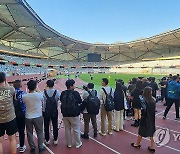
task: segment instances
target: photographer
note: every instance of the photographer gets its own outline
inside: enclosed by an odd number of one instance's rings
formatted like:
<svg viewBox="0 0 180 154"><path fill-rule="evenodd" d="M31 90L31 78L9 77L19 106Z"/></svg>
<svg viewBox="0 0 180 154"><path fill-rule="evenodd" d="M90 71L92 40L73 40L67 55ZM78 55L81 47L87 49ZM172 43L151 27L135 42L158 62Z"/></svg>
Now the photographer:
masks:
<svg viewBox="0 0 180 154"><path fill-rule="evenodd" d="M96 116L99 112L100 105L100 101L97 96L97 92L98 91L94 90L94 84L92 83L88 83L87 87L85 86L83 86L84 91L85 90L83 94L83 103L81 105L81 111L83 112L84 126L84 134L81 135L81 137L85 139L89 139L89 134L88 136L89 130L89 126L90 118L93 126L94 132L94 137L97 137L97 125Z"/></svg>

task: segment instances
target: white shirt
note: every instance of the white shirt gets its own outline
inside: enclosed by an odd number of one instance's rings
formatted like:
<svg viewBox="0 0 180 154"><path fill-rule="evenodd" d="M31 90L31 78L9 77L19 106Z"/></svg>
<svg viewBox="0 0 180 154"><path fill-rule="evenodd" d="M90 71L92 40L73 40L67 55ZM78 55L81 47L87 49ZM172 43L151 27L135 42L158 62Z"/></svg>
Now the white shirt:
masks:
<svg viewBox="0 0 180 154"><path fill-rule="evenodd" d="M26 113L25 117L28 119L30 119L37 118L42 116L42 109L43 97L43 93L39 92L35 92L33 93L29 93L22 96L23 103L24 101L26 105Z"/></svg>
<svg viewBox="0 0 180 154"><path fill-rule="evenodd" d="M99 98L102 105L105 101L106 99L106 96L103 90L103 89L101 89L99 96ZM111 87L107 86L103 87L102 88L104 88L106 90L107 94L110 94ZM114 90L112 87L111 96L114 97Z"/></svg>

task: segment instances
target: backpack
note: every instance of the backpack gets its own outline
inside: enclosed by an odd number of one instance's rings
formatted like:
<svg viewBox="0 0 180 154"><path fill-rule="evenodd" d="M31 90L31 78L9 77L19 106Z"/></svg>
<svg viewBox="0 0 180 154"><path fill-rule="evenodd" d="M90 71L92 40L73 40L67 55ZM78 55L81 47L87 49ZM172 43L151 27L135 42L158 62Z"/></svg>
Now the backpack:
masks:
<svg viewBox="0 0 180 154"><path fill-rule="evenodd" d="M55 90L53 96L51 97L49 97L46 90L44 90L44 93L46 97L46 101L45 114L44 112L45 116L49 117L53 117L56 116L58 111L57 110L57 103L55 98L57 91L58 90Z"/></svg>
<svg viewBox="0 0 180 154"><path fill-rule="evenodd" d="M168 83L168 87L167 87L167 94L168 94L168 98L171 98L171 99L179 99L179 94L178 94L178 86L177 85L179 84L173 81L172 81ZM176 84L177 84L177 85Z"/></svg>
<svg viewBox="0 0 180 154"><path fill-rule="evenodd" d="M93 92L92 94L93 90L92 92L88 91L86 91L90 94L89 95L86 100L87 101L87 105L86 109L87 107L87 112L92 115L98 115L99 113L100 105L100 101L98 97L96 96L97 94L96 90L94 95Z"/></svg>
<svg viewBox="0 0 180 154"><path fill-rule="evenodd" d="M73 94L71 91L65 91L63 97L62 95L61 106L61 112L63 115L63 116L67 117L71 117L75 116L77 109L77 104Z"/></svg>
<svg viewBox="0 0 180 154"><path fill-rule="evenodd" d="M111 94L112 93L112 89L111 87L110 94L107 94L106 90L103 88L102 88L106 96L106 99L104 103L105 109L106 111L110 111L114 110L114 105L113 98Z"/></svg>
<svg viewBox="0 0 180 154"><path fill-rule="evenodd" d="M16 117L22 117L23 116L23 112L21 107L20 102L18 99L18 97L21 93L23 91L18 91L20 92L16 93L13 99L13 101L15 112ZM15 96L16 96L16 97L15 98Z"/></svg>

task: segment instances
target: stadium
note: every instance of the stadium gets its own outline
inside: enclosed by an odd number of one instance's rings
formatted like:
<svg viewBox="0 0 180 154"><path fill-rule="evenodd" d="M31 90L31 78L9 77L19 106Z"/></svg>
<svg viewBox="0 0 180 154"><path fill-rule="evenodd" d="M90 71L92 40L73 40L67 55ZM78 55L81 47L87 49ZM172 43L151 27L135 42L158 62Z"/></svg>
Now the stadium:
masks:
<svg viewBox="0 0 180 154"><path fill-rule="evenodd" d="M98 43L94 44L77 40L64 35L47 25L38 15L25 0L0 0L0 72L5 72L7 75L7 80L10 84L15 80L19 79L23 81L22 89L27 91L26 86L27 81L34 79L39 82L38 87L40 91L43 91L47 80L54 78L58 81L57 82L54 87L62 91L66 89L64 84L68 78L73 78L76 82L76 86L81 94L84 91L80 88L89 82L93 82L97 90L101 90L101 79L106 76L110 81L109 85L115 88L115 79L122 79L126 83L134 77L147 77L156 76L157 83L163 76L167 76L170 74L180 74L180 28L175 29L170 31L153 36L129 42L121 43L104 44ZM125 131L118 133L114 133L112 137L107 136L104 138L100 136L96 139L92 138L88 141L83 141L83 147L80 149L66 149L64 130L61 123L62 115L59 118L59 146L45 146L46 149L45 153L57 154L62 153L103 153L108 154L115 153L119 154L142 153L148 153L147 149L143 148L139 151L136 149L132 149L129 143L131 139L135 140L137 136L137 129L130 127L130 121L125 121ZM170 134L176 133L179 134L179 123L173 119L174 113L174 109L170 111L170 118L165 121L162 120L164 108L164 105L158 103L156 116L157 120L157 128L163 128L167 126L170 130ZM158 148L156 153L170 153L174 154L180 152L179 143L172 140L168 144ZM7 137L6 136L3 146L5 153L9 153ZM142 145L146 147L149 141L148 139L143 139L144 143ZM81 124L81 130L83 130L83 124ZM123 141L124 145L118 143ZM28 146L27 138L25 142ZM100 126L100 121L98 121L98 125ZM89 133L92 134L92 128Z"/></svg>

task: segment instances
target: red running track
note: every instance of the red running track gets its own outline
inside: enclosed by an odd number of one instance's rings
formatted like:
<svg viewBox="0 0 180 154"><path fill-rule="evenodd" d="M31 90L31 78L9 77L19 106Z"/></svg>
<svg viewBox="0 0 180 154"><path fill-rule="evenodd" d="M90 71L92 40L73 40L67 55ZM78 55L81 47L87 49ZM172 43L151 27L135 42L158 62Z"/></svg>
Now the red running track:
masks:
<svg viewBox="0 0 180 154"><path fill-rule="evenodd" d="M83 145L79 150L74 147L70 149L66 147L64 128L61 124L60 126L62 126L59 130L59 136L58 138L59 142L57 146L53 146L51 141L51 145L47 147L46 148L45 154L51 153L52 154L93 154L91 153L97 154L95 153L102 154L114 154L112 153L121 154L139 154L150 153L147 149L150 143L149 138L143 138L141 146L142 146L141 149L136 149L132 147L131 147L130 143L135 142L137 138L137 135L138 129L131 126L130 125L133 121L129 120L125 120L124 129L124 131L117 132L113 132L113 135L107 135L103 137L99 135L98 136L97 138L93 138L93 130L91 124L90 127L90 133L91 139L87 140L82 139ZM165 107L164 108L163 103L159 102L157 105L156 122L156 127L157 129L162 128L168 128L170 131L171 138L169 142L165 145L161 147L156 147L156 153L159 154L179 154L180 152L180 136L178 141L174 141L173 134L180 134L180 122L174 120L175 116L175 111L174 107L172 107L168 115L166 120L163 120L162 118ZM65 86L64 84L66 80L67 79L59 79L57 84L56 82L55 87L55 88L60 90L61 91L67 88ZM9 141L5 140L3 145L4 149L4 154L9 153ZM86 83L79 79L75 79L76 83L76 86L81 86L85 84ZM38 86L41 91L43 91L45 84L46 81L41 81ZM27 150L25 153L29 153L29 146L26 138L26 142ZM100 131L100 116L98 116L98 127ZM61 114L59 114L59 123L61 122L62 118ZM81 130L83 133L83 122L82 120L81 126ZM26 88L24 84L22 89L26 90ZM79 93L83 91L78 89ZM37 141L36 137L33 138Z"/></svg>

